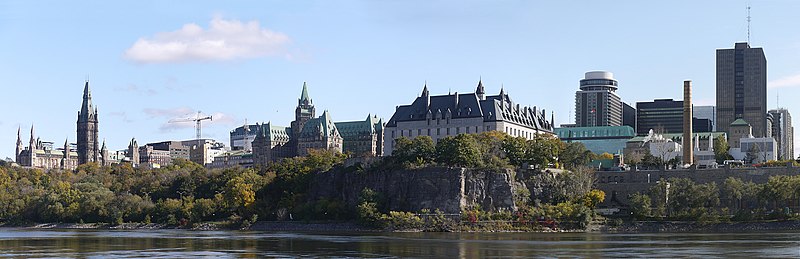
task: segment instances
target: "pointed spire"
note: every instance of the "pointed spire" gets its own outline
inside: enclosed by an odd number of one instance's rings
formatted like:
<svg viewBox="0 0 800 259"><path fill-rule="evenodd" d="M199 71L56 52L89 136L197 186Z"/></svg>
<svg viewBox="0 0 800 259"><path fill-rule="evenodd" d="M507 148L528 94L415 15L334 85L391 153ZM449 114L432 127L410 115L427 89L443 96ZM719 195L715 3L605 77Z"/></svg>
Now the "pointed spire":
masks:
<svg viewBox="0 0 800 259"><path fill-rule="evenodd" d="M94 110L92 106L91 98L91 94L88 79L85 83L84 91L83 96L83 100L81 108L79 115L79 117L88 118L90 113Z"/></svg>
<svg viewBox="0 0 800 259"><path fill-rule="evenodd" d="M34 126L32 123L30 133L30 137L29 144L31 145L30 147L33 151L34 147L35 140L34 133Z"/></svg>
<svg viewBox="0 0 800 259"><path fill-rule="evenodd" d="M482 78L480 78L475 93L479 98L479 99L484 100L485 94L485 89L482 83Z"/></svg>
<svg viewBox="0 0 800 259"><path fill-rule="evenodd" d="M301 95L299 102L300 101L301 103L310 104L312 101L309 96L307 88L307 83L305 82L304 81Z"/></svg>
<svg viewBox="0 0 800 259"><path fill-rule="evenodd" d="M102 143L101 151L107 150L106 144L106 140L104 139Z"/></svg>
<svg viewBox="0 0 800 259"><path fill-rule="evenodd" d="M21 126L18 126L17 139L17 144L21 144L22 143L21 140Z"/></svg>
<svg viewBox="0 0 800 259"><path fill-rule="evenodd" d="M425 81L424 86L422 92L422 96L429 96L429 92L427 86L427 81Z"/></svg>

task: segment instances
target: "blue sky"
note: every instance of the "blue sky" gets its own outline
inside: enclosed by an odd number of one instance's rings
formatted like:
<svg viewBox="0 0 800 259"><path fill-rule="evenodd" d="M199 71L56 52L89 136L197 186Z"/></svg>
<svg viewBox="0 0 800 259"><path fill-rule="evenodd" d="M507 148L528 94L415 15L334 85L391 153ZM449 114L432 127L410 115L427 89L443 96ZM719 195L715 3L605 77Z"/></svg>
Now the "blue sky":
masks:
<svg viewBox="0 0 800 259"><path fill-rule="evenodd" d="M4 116L0 117L0 159L13 156L17 127L22 127L24 143L33 122L38 137L53 142L75 141L76 116L80 105L83 84L88 75L95 104L99 107L100 135L112 150L123 149L133 136L142 143L193 138L193 124L167 124L168 120L188 116L199 110L216 118L203 126L203 135L228 143L228 131L245 122L270 122L288 126L304 81L319 113L329 109L335 121L362 120L370 113L388 119L397 105L408 104L418 95L426 81L432 94L473 91L480 77L489 93L498 93L502 84L516 102L555 111L557 124L570 122L578 82L588 70L609 70L620 82L619 94L628 104L658 98L681 99L682 80L692 79L696 104L715 104L715 48L732 48L735 42L746 40L746 1L410 1L227 1L224 6L215 1L192 1L190 5L177 1L1 1L0 10L0 73ZM751 45L764 47L768 60L769 108L776 108L776 94L780 92L781 105L793 112L800 110L795 102L800 88L800 15L800 0L752 1Z"/></svg>

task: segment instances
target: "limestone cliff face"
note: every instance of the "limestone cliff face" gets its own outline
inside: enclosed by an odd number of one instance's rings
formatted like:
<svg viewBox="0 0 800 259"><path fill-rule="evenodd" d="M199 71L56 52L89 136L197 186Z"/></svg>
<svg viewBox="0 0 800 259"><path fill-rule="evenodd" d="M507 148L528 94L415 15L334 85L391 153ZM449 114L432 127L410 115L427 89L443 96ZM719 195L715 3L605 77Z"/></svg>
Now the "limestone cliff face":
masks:
<svg viewBox="0 0 800 259"><path fill-rule="evenodd" d="M440 210L446 213L458 213L465 209L471 208L478 205L484 210L488 211L507 210L516 210L516 205L513 196L516 188L526 188L514 180L515 173L511 170L496 172L485 172L474 169L433 167L413 170L401 170L381 172L326 172L315 175L309 194L310 198L314 200L324 199L341 200L349 206L356 206L359 201L359 195L364 188L369 188L381 194L383 201L389 210L418 212L423 209Z"/></svg>

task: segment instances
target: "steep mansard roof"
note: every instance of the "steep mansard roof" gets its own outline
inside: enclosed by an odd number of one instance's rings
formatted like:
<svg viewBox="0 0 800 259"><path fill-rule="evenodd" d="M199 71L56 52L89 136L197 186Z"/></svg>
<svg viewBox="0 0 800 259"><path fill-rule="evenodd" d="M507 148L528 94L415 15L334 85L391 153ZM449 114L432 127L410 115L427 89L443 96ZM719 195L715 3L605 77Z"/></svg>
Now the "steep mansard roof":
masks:
<svg viewBox="0 0 800 259"><path fill-rule="evenodd" d="M312 118L305 123L302 130L301 130L299 138L315 138L318 136L328 136L337 135L341 136L336 126L332 120L329 112L325 110L322 115L316 118Z"/></svg>
<svg viewBox="0 0 800 259"><path fill-rule="evenodd" d="M523 107L513 102L510 97L501 90L501 94L492 96L486 96L484 100L480 100L477 93L439 95L429 97L425 95L417 97L413 103L409 105L398 106L394 114L387 123L387 127L396 126L398 122L411 121L425 121L429 117L433 119L440 118L481 118L485 121L508 121L544 131L553 132L553 124L547 120L544 111L528 107Z"/></svg>
<svg viewBox="0 0 800 259"><path fill-rule="evenodd" d="M334 123L340 134L344 137L354 137L362 135L363 133L374 134L379 131L382 123L382 119L372 115L368 115L368 117L363 121L336 122Z"/></svg>
<svg viewBox="0 0 800 259"><path fill-rule="evenodd" d="M266 138L272 141L278 141L278 140L286 142L290 141L290 136L291 128L282 126L274 126L269 122L265 124L257 124L258 129L259 129L257 133L256 138Z"/></svg>

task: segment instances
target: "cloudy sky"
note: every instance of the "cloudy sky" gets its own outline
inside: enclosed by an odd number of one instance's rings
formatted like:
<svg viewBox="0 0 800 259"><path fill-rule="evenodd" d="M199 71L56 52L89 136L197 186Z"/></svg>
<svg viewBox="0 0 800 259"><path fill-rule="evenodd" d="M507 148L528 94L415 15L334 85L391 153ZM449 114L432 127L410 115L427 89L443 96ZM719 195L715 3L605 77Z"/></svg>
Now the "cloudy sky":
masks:
<svg viewBox="0 0 800 259"><path fill-rule="evenodd" d="M389 119L397 105L411 103L426 81L432 94L472 91L481 77L489 93L499 92L502 84L516 102L555 111L557 123L570 123L578 82L588 70L609 70L620 80L619 95L628 103L663 98L681 99L682 80L693 79L696 104L715 104L715 48L732 48L735 42L747 40L746 1L440 1L436 0L384 1L319 1L226 1L225 6L216 1L98 1L0 1L0 73L2 94L0 127L0 158L13 156L17 129L21 127L25 143L32 123L39 138L58 143L75 140L76 118L85 79L89 79L95 103L99 107L100 134L112 150L123 149L133 136L142 143L193 138L194 131L192 123L168 123L172 119L190 117L199 110L215 119L204 124L203 135L228 143L228 132L246 121L289 125L303 82L308 82L309 91L319 114L328 109L336 121L361 120L371 113ZM769 64L769 108L776 107L779 92L780 105L800 114L800 105L792 101L800 96L800 15L800 0L752 1L751 45L764 47Z"/></svg>

